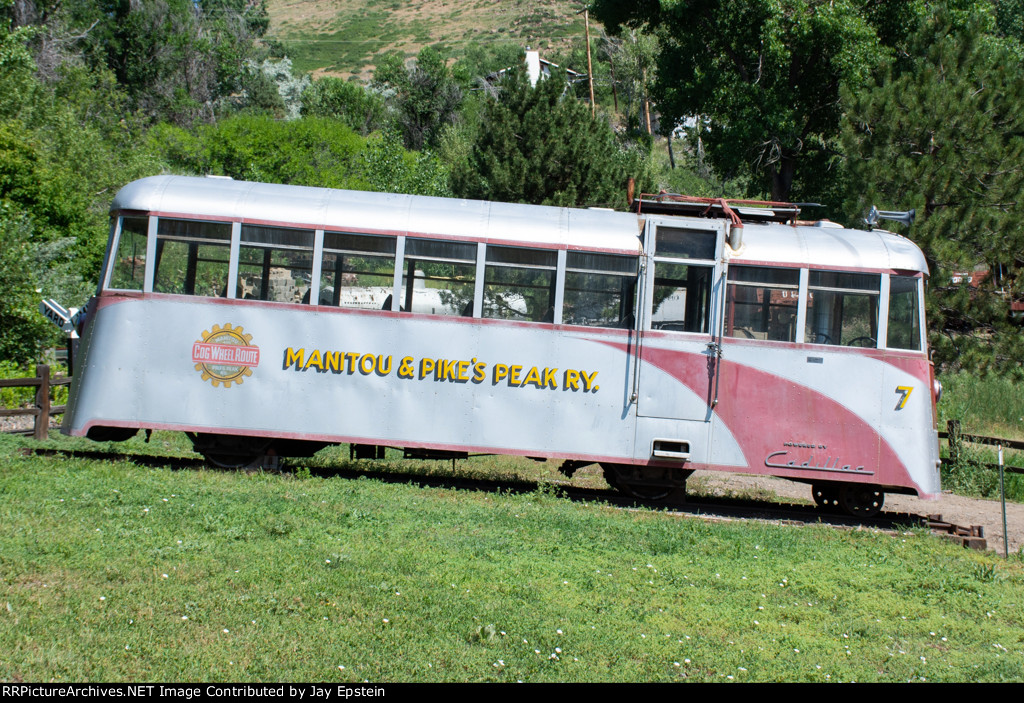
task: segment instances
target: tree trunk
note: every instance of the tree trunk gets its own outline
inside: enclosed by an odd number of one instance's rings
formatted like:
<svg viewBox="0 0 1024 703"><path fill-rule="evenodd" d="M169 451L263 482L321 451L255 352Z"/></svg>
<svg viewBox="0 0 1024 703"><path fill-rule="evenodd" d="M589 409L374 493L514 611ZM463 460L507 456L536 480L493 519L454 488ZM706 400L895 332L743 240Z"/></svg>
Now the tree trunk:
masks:
<svg viewBox="0 0 1024 703"><path fill-rule="evenodd" d="M772 172L771 191L771 200L779 202L788 202L795 172L796 161L794 156L784 151Z"/></svg>

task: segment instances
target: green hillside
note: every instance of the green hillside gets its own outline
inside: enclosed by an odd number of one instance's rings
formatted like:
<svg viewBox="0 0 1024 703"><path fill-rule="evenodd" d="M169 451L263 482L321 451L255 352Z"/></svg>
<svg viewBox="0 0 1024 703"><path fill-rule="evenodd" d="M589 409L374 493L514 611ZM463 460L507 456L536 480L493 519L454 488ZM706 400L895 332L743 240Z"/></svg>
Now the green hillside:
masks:
<svg viewBox="0 0 1024 703"><path fill-rule="evenodd" d="M298 72L307 72L369 76L378 57L392 50L414 55L425 45L433 45L445 55L459 57L469 43L497 44L556 51L565 50L574 42L582 43L584 31L583 15L576 15L585 5L577 0L420 0L401 2L394 0L269 0L270 27L267 38L278 41Z"/></svg>

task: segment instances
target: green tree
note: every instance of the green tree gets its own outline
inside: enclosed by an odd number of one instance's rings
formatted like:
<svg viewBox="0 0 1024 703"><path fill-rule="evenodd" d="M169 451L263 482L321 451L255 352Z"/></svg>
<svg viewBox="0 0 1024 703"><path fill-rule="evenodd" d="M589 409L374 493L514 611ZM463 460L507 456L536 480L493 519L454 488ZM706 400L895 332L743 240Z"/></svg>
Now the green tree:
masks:
<svg viewBox="0 0 1024 703"><path fill-rule="evenodd" d="M701 135L709 160L718 172L728 177L749 175L753 194L768 192L773 200L817 199L839 165L840 88L859 86L882 59L900 57L908 35L930 9L928 0L645 0L636 3L596 0L593 13L613 32L624 26L638 27L646 23L659 35L658 76L653 92L663 117L673 121L700 114L709 127ZM966 16L978 8L990 8L988 0L959 0Z"/></svg>
<svg viewBox="0 0 1024 703"><path fill-rule="evenodd" d="M0 119L16 115L26 103L30 93L34 88L34 76L35 66L26 44L34 35L33 29L27 27L11 28L11 22L5 18L0 17Z"/></svg>
<svg viewBox="0 0 1024 703"><path fill-rule="evenodd" d="M42 342L50 338L49 324L38 312L39 296L31 267L27 265L32 259L31 221L8 202L0 202L0 279L4 292L0 299L0 360L12 360L20 363L37 358Z"/></svg>
<svg viewBox="0 0 1024 703"><path fill-rule="evenodd" d="M645 152L620 147L610 126L602 116L592 117L590 107L565 93L566 83L553 77L539 82L536 88L531 88L523 70L513 70L500 82L497 97L489 98L483 110L480 130L466 163L453 175L453 190L462 197L511 202L573 206L595 205L624 207L627 179L633 175L643 188L647 181Z"/></svg>
<svg viewBox="0 0 1024 703"><path fill-rule="evenodd" d="M240 90L247 75L246 62L260 58L261 51L255 42L267 28L266 4L261 0L155 0L148 2L133 0L69 0L68 7L51 15L61 18L67 27L83 28L78 42L82 47L82 54L94 60L98 59L113 71L119 83L125 87L135 106L153 119L165 119L181 124L212 120L218 101ZM44 12L40 22L49 22Z"/></svg>
<svg viewBox="0 0 1024 703"><path fill-rule="evenodd" d="M862 211L873 202L883 209L916 208L918 218L908 234L924 249L932 272L928 305L934 361L942 367L1021 372L1024 344L1021 321L1011 316L1010 301L1024 299L1024 153L1024 79L1012 52L989 34L990 20L981 15L958 30L956 17L941 11L925 21L910 43L910 59L900 72L888 67L863 90L844 96L849 109L843 137L853 183L865 191L864 197L851 199L851 211ZM990 273L977 288L953 283L953 271L970 271L983 264Z"/></svg>
<svg viewBox="0 0 1024 703"><path fill-rule="evenodd" d="M302 95L302 116L330 117L339 120L353 130L365 136L383 126L385 111L384 101L379 94L354 82L334 77L323 77L310 84Z"/></svg>
<svg viewBox="0 0 1024 703"><path fill-rule="evenodd" d="M417 150L436 147L445 126L453 124L458 120L460 107L463 101L463 89L448 67L444 58L434 48L426 47L420 51L415 61L407 67L399 54L390 54L383 59L374 74L374 83L388 97L394 111L394 119L406 148Z"/></svg>
<svg viewBox="0 0 1024 703"><path fill-rule="evenodd" d="M140 121L127 109L128 99L106 68L90 69L85 60L74 58L71 52L51 52L47 57L63 56L40 73L30 57L40 33L50 30L41 25L0 31L0 169L0 290L6 291L0 305L0 357L23 363L36 359L43 346L58 341L57 331L38 314L39 298L53 297L72 307L84 302L93 288L107 238L109 202L117 188L129 180L162 170L137 144L141 131Z"/></svg>
<svg viewBox="0 0 1024 703"><path fill-rule="evenodd" d="M238 115L211 125L202 125L191 131L169 125L159 125L150 131L150 142L155 153L162 155L175 171L229 176L242 180L338 188L433 195L448 195L447 170L431 155L406 152L394 135L380 135L364 138L330 118L310 117L292 121L280 121L266 116Z"/></svg>

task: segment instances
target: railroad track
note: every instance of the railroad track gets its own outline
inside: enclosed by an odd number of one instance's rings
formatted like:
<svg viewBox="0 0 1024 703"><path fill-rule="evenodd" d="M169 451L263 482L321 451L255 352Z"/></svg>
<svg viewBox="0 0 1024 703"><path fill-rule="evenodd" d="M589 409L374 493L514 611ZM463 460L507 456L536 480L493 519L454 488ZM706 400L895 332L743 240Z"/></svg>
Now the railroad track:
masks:
<svg viewBox="0 0 1024 703"><path fill-rule="evenodd" d="M927 528L934 534L954 541L968 548L984 550L988 547L983 527L978 525L964 526L943 521L941 514L920 515L884 511L873 518L858 518L842 514L826 512L816 506L792 503L780 503L749 499L694 496L688 496L685 502L645 501L627 497L612 489L597 489L574 486L567 481L552 481L566 498L582 502L602 502L625 509L652 508L675 514L710 520L761 520L780 524L799 525L825 524L840 529L857 529L866 528L898 534L912 528ZM317 467L317 474L351 479L367 476L389 483L413 483L425 486L479 491L528 493L535 492L540 484L528 481L501 481L453 476L424 475L413 473L381 473L346 467ZM101 451L36 448L22 448L23 455L64 456L105 461L128 461L146 467L197 468L213 468L202 458L156 456Z"/></svg>

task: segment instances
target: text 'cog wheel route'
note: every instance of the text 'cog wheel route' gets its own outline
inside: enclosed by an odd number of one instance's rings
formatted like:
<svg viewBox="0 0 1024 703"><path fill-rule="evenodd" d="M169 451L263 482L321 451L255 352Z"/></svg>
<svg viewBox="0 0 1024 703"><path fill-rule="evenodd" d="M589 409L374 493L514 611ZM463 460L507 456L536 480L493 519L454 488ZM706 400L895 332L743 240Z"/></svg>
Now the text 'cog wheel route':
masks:
<svg viewBox="0 0 1024 703"><path fill-rule="evenodd" d="M232 383L239 384L244 383L244 378L252 375L252 370L247 366L242 366L208 363L195 363L195 369L201 372L203 381L210 381L213 386L217 387L222 383L224 388L230 388ZM199 342L210 344L224 344L244 346L251 346L252 334L246 334L241 326L232 327L231 323L225 323L223 327L215 323L209 331L203 331L202 338Z"/></svg>

